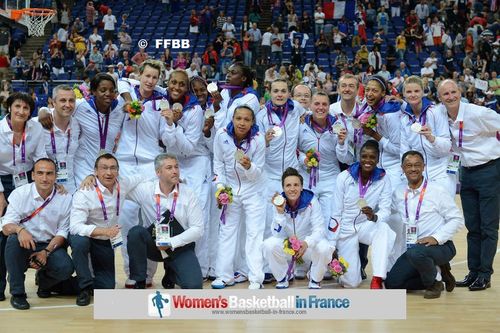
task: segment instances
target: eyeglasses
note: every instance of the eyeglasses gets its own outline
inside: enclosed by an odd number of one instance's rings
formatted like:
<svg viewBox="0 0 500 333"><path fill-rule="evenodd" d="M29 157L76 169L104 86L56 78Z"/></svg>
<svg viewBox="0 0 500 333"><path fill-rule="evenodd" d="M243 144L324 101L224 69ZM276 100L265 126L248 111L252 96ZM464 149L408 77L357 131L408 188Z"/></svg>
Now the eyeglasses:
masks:
<svg viewBox="0 0 500 333"><path fill-rule="evenodd" d="M298 93L300 94L295 94L294 97L301 98L311 98L311 95L307 94L302 94Z"/></svg>

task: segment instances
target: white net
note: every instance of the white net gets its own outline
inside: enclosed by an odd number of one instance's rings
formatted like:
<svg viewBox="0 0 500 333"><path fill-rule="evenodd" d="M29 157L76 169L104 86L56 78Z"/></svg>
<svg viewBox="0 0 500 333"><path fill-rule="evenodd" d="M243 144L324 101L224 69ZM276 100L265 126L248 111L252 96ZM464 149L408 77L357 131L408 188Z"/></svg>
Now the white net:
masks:
<svg viewBox="0 0 500 333"><path fill-rule="evenodd" d="M34 11L32 10L23 12L23 17L27 25L28 29L28 36L35 36L39 37L44 35L44 31L46 24L55 16L55 11L43 10Z"/></svg>

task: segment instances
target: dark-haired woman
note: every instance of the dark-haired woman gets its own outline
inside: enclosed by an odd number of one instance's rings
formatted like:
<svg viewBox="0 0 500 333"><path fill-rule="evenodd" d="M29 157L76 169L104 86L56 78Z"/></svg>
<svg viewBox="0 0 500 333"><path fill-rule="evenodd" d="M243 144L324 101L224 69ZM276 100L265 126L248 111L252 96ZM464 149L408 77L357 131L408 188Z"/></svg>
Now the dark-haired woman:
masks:
<svg viewBox="0 0 500 333"><path fill-rule="evenodd" d="M371 260L373 271L373 276L370 287L372 289L382 289L382 283L386 276L389 258L396 236L387 223L391 210L391 186L384 170L377 167L380 153L378 144L372 140L368 140L362 147L360 153L360 161L353 164L346 170L339 174L337 178L332 215L329 227L329 235L331 250L337 249L339 254L348 262L349 268L340 280L344 287L354 288L359 286L362 280L360 269L359 243L371 245Z"/></svg>
<svg viewBox="0 0 500 333"><path fill-rule="evenodd" d="M6 103L8 111L7 116L0 121L0 216L3 216L8 200L9 195L15 188L28 183L28 179L31 178L30 172L35 161L43 157L47 157L44 144L42 127L36 122L30 119L35 106L31 97L24 93L15 92L9 96ZM4 256L6 238L0 231L0 301L5 299L4 293L6 285L6 272Z"/></svg>
<svg viewBox="0 0 500 333"><path fill-rule="evenodd" d="M265 226L264 222L266 211L264 192L265 179L264 175L265 153L265 140L255 123L255 115L250 106L240 106L235 109L232 120L227 126L217 132L214 142L214 171L217 175L217 184L232 187L233 203L229 204L222 214L219 232L216 271L217 279L212 282L212 288L219 289L229 286L234 285L234 259L239 254L238 244L244 245L244 251L246 255L246 265L248 269L249 289L260 289L264 278L263 267L262 245ZM243 221L245 228L245 240L238 242L238 232Z"/></svg>
<svg viewBox="0 0 500 333"><path fill-rule="evenodd" d="M96 158L104 153L110 153L114 152L119 136L120 129L124 118L124 114L116 99L117 88L114 78L107 74L99 73L90 81L90 98L87 100L83 99L77 100L77 102L73 116L77 121L78 126L75 130L79 138L79 147L75 154L74 168L75 184L80 184L85 177L93 172Z"/></svg>
<svg viewBox="0 0 500 333"><path fill-rule="evenodd" d="M235 63L228 68L226 79L227 85L225 85L220 93L213 93L214 100L215 122L215 130L226 127L233 117L234 110L241 105L249 105L256 115L259 110L260 106L257 92L252 88L253 84L253 76L250 68L240 63Z"/></svg>
<svg viewBox="0 0 500 333"><path fill-rule="evenodd" d="M363 134L368 136L379 142L380 150L380 162L379 166L385 170L391 180L391 185L394 189L401 181L401 177L402 173L400 165L400 131L401 105L399 101L395 100L387 101L385 97L387 92L387 85L385 79L377 75L369 76L365 89L365 103L360 110L361 113L370 113L376 115L376 126L371 128L362 124Z"/></svg>

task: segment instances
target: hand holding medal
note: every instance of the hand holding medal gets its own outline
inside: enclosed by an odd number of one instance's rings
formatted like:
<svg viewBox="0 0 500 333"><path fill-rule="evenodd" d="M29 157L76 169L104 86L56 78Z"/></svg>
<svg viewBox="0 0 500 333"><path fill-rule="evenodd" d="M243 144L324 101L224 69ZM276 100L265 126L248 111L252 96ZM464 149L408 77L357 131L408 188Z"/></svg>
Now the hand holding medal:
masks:
<svg viewBox="0 0 500 333"><path fill-rule="evenodd" d="M280 194L279 193L275 193L272 199L272 202L275 206L279 214L283 214L285 210L285 205L286 201L284 197Z"/></svg>

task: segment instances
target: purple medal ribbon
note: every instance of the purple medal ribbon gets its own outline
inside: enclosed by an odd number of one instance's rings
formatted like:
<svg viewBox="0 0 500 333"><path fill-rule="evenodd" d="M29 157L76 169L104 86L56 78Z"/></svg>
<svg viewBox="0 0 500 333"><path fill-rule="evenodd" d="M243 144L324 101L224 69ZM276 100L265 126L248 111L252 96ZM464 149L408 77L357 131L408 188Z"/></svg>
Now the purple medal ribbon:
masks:
<svg viewBox="0 0 500 333"><path fill-rule="evenodd" d="M372 183L372 180L370 176L370 178L366 185L363 185L362 182L361 174L361 170L360 170L358 178L358 185L360 198L364 198L369 187Z"/></svg>
<svg viewBox="0 0 500 333"><path fill-rule="evenodd" d="M226 222L225 218L226 220L226 211L227 205L223 205L221 214L220 219L221 222L224 226Z"/></svg>
<svg viewBox="0 0 500 333"><path fill-rule="evenodd" d="M317 167L312 167L311 169L309 181L309 189L311 189L317 185L318 178Z"/></svg>
<svg viewBox="0 0 500 333"><path fill-rule="evenodd" d="M284 105L284 110L280 124L278 125L281 129L284 125L288 114L288 104L286 101ZM275 126L276 124L273 122L272 117L271 110L270 110L272 103L268 105L267 106L267 115L270 126L271 125Z"/></svg>

